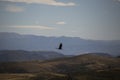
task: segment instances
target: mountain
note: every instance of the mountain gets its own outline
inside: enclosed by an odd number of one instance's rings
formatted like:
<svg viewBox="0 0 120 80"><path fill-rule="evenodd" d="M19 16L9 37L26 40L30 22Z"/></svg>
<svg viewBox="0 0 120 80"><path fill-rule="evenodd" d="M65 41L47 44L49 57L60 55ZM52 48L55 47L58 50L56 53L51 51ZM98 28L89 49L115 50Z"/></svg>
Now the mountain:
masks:
<svg viewBox="0 0 120 80"><path fill-rule="evenodd" d="M76 37L64 37L66 36L58 37L47 37L43 36L27 35L23 35L15 33L12 33L0 32L0 50L19 50L36 51L53 51L65 54L66 55L78 55L84 53L90 53L94 52L95 54L95 52L100 53L108 53L112 55L116 56L120 54L120 41L118 40L110 40L112 41L106 40L107 41L101 40L89 40L83 39ZM60 43L63 43L63 50L57 50L56 47L57 49Z"/></svg>
<svg viewBox="0 0 120 80"><path fill-rule="evenodd" d="M100 80L119 80L120 78L119 76L120 72L120 60L119 58L103 56L91 54L85 54L83 55L82 55L71 57L64 58L51 60L42 61L42 62L37 61L25 62L14 62L0 63L0 73L8 73L6 74L15 73L31 73L38 74L32 78L34 79L29 79L31 80L41 80L39 79L46 80L82 80ZM68 79L69 78L71 79Z"/></svg>
<svg viewBox="0 0 120 80"><path fill-rule="evenodd" d="M65 57L63 54L52 51L30 51L16 50L2 50L4 51L0 51L0 62L14 62L18 61L16 62L27 61L35 61L40 60L38 61L42 60L46 60L58 58Z"/></svg>

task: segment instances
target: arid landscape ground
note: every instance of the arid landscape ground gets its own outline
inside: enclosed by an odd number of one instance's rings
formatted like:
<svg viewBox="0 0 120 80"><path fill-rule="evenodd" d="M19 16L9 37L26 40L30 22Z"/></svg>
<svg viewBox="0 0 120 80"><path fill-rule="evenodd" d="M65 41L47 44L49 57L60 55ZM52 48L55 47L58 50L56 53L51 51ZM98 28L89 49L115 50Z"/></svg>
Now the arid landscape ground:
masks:
<svg viewBox="0 0 120 80"><path fill-rule="evenodd" d="M71 57L62 58L49 60L42 61L38 61L22 62L1 62L0 65L0 80L119 80L120 78L119 73L120 75L120 58L104 56L102 56L95 54L85 54L83 55Z"/></svg>

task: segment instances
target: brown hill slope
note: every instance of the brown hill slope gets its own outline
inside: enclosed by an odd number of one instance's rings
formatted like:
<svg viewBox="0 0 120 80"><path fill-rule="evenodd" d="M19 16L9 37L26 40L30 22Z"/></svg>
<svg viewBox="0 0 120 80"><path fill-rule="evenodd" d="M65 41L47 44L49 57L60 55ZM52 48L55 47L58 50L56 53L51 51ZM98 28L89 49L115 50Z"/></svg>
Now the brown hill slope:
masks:
<svg viewBox="0 0 120 80"><path fill-rule="evenodd" d="M97 55L93 54L84 54L86 55L82 55L73 57L57 59L45 61L40 62L40 61L22 62L14 62L0 63L0 79L5 80L24 80L120 80L120 75L119 77L120 71L120 60L119 58L115 58L104 56ZM29 75L25 75L24 74L26 73ZM32 75L34 76L29 76ZM23 78L23 74L24 76ZM6 73L8 74L5 74Z"/></svg>
<svg viewBox="0 0 120 80"><path fill-rule="evenodd" d="M82 71L91 70L95 71L106 70L117 70L119 69L120 71L120 59L118 58L114 58L110 57L102 56L91 54L84 54L86 55L74 56L76 57L65 58L50 60L41 62L37 61L25 62L14 62L0 63L0 73L28 73L26 72L38 73L42 71L45 72L45 71L62 73L69 72L78 72L82 70Z"/></svg>

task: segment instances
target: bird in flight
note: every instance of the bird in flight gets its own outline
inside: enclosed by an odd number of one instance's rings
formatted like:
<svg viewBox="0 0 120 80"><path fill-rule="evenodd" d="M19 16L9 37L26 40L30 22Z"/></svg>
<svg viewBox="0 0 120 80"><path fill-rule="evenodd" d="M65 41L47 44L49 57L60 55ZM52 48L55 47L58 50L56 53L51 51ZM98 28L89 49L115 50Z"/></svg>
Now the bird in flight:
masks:
<svg viewBox="0 0 120 80"><path fill-rule="evenodd" d="M63 46L61 42L58 48L60 50L62 50L62 46Z"/></svg>

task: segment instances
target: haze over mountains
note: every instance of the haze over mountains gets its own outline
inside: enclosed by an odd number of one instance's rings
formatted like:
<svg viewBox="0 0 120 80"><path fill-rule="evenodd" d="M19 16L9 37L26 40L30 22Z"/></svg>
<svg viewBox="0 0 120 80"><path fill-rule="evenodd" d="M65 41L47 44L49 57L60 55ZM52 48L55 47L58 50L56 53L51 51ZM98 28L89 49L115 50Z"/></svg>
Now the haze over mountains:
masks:
<svg viewBox="0 0 120 80"><path fill-rule="evenodd" d="M38 61L47 60L54 59L58 58L65 57L63 54L52 51L30 51L16 50L4 50L0 51L0 62L14 62L29 61Z"/></svg>
<svg viewBox="0 0 120 80"><path fill-rule="evenodd" d="M65 36L59 37L47 37L43 36L27 35L22 35L15 33L11 33L1 32L0 35L0 50L19 50L36 51L54 51L62 53L66 55L78 55L82 53L96 52L103 53L108 53L112 55L120 55L120 41L118 40L109 41L105 40L107 41L101 40L89 40L83 39L76 37L63 37ZM61 43L63 43L63 50L58 50L55 48L58 48L59 43L63 42Z"/></svg>

